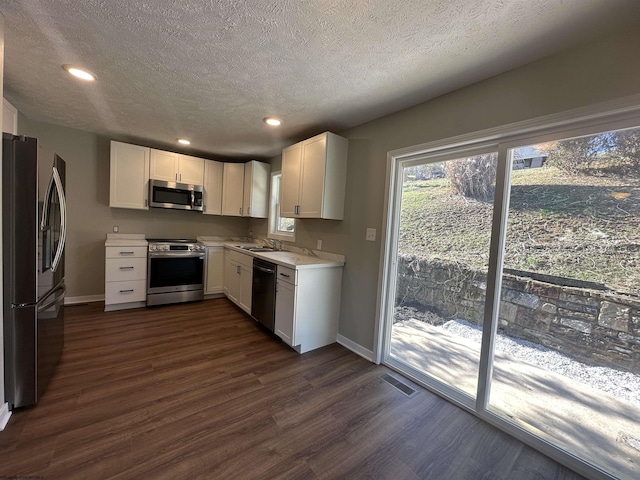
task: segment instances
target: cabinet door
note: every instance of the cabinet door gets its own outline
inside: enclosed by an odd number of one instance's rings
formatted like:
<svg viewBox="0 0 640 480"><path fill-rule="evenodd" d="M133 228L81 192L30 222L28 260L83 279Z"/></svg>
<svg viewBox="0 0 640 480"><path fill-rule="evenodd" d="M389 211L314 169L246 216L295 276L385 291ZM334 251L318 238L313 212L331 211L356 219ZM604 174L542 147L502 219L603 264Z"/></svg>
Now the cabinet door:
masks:
<svg viewBox="0 0 640 480"><path fill-rule="evenodd" d="M178 181L177 177L178 165L178 154L154 149L150 149L150 178L160 180L171 182L174 182Z"/></svg>
<svg viewBox="0 0 640 480"><path fill-rule="evenodd" d="M245 164L244 175L244 188L243 211L243 216L249 216L255 218L267 218L269 209L270 165L262 162L255 161L251 161Z"/></svg>
<svg viewBox="0 0 640 480"><path fill-rule="evenodd" d="M205 286L205 294L211 294L223 292L224 260L224 251L223 247L207 247L207 266Z"/></svg>
<svg viewBox="0 0 640 480"><path fill-rule="evenodd" d="M200 158L184 155L179 155L178 170L178 181L182 183L196 185L203 185L204 181L204 168L205 160Z"/></svg>
<svg viewBox="0 0 640 480"><path fill-rule="evenodd" d="M235 216L242 216L243 196L244 172L244 164L240 163L224 163L223 172L222 215Z"/></svg>
<svg viewBox="0 0 640 480"><path fill-rule="evenodd" d="M223 165L221 162L213 161L205 161L204 174L204 214L215 215L221 215L222 211L222 196L223 174Z"/></svg>
<svg viewBox="0 0 640 480"><path fill-rule="evenodd" d="M309 142L303 142L302 151L302 161L300 191L299 216L307 218L322 218L322 209L324 189L326 146L326 136L320 136Z"/></svg>
<svg viewBox="0 0 640 480"><path fill-rule="evenodd" d="M111 143L110 162L110 207L113 207L148 210L149 176L149 148L112 141Z"/></svg>
<svg viewBox="0 0 640 480"><path fill-rule="evenodd" d="M243 195L243 216L251 216L252 211L252 196L253 174L253 161L244 164L244 172Z"/></svg>
<svg viewBox="0 0 640 480"><path fill-rule="evenodd" d="M275 313L275 326L274 331L284 342L291 346L295 346L294 339L295 303L295 286L285 282L278 280L277 287Z"/></svg>
<svg viewBox="0 0 640 480"><path fill-rule="evenodd" d="M227 295L229 299L239 306L240 303L240 293L241 285L240 281L241 271L241 266L236 262L230 260L226 260L227 269L225 269L227 274L226 281L227 279Z"/></svg>
<svg viewBox="0 0 640 480"><path fill-rule="evenodd" d="M252 268L242 265L241 264L240 284L240 291L239 306L248 313L251 313L252 280Z"/></svg>
<svg viewBox="0 0 640 480"><path fill-rule="evenodd" d="M280 197L280 214L284 217L296 217L296 208L299 203L302 145L296 144L283 150L282 161L282 173Z"/></svg>

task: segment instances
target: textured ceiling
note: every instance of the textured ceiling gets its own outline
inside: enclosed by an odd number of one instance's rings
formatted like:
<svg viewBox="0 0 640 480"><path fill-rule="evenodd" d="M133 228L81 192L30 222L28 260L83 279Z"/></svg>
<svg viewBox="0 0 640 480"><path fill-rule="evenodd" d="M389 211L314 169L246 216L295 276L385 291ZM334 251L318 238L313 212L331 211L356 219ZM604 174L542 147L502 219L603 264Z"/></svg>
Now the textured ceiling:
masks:
<svg viewBox="0 0 640 480"><path fill-rule="evenodd" d="M5 18L5 97L29 118L98 133L109 137L172 148L177 136L191 138L193 151L223 157L262 157L276 154L283 146L327 129L338 131L393 112L478 81L630 24L640 18L640 0L278 0L245 2L236 0L0 0L0 10ZM97 82L89 84L74 80L61 68L62 63L82 66L97 74ZM266 128L261 119L270 115L281 117L284 123L280 129Z"/></svg>

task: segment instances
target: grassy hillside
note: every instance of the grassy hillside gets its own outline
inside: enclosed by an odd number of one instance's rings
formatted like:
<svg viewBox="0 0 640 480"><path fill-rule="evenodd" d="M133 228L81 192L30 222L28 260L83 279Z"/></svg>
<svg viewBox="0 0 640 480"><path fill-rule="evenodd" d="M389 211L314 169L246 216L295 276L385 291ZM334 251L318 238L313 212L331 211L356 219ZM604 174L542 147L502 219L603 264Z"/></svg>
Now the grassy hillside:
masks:
<svg viewBox="0 0 640 480"><path fill-rule="evenodd" d="M640 181L636 179L586 175L567 175L552 167L515 171L513 175L507 231L505 268L509 268L602 283L613 289L637 294L640 290ZM406 181L403 192L399 248L400 254L462 262L474 268L486 271L488 259L493 209L492 203L452 195L446 179Z"/></svg>

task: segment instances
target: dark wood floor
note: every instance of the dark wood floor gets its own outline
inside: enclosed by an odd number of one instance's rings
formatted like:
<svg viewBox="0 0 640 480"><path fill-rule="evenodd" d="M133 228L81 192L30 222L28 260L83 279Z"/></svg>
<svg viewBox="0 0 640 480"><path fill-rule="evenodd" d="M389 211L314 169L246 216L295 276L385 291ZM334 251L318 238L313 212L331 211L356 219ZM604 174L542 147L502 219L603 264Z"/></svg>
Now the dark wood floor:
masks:
<svg viewBox="0 0 640 480"><path fill-rule="evenodd" d="M320 479L346 478L399 479L577 479L582 478L528 447L425 390L409 398L379 378L389 369L372 364L336 344L300 356L263 330L224 298L198 303L104 313L100 303L67 308L66 343L62 360L47 392L36 407L15 412L5 430L0 433L0 476L35 476L46 479L264 479L281 478Z"/></svg>

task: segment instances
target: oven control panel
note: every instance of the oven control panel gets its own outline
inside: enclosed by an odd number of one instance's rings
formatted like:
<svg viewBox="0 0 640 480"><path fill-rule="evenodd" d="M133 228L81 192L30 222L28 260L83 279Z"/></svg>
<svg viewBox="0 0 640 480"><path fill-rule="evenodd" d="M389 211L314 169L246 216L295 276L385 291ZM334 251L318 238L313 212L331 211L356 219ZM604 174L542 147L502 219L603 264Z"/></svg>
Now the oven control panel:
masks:
<svg viewBox="0 0 640 480"><path fill-rule="evenodd" d="M203 244L199 243L172 243L168 242L166 243L149 243L148 248L150 252L205 252L206 248Z"/></svg>

